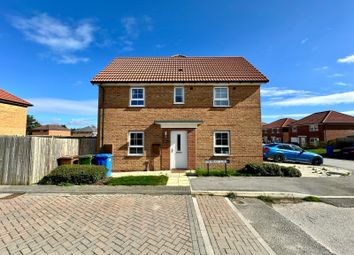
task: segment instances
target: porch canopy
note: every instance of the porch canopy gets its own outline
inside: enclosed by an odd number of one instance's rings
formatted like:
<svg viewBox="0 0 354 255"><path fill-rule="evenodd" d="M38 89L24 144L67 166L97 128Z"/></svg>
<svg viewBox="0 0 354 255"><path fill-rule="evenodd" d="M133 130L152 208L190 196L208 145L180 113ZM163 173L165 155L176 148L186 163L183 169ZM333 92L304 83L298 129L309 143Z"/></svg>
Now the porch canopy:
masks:
<svg viewBox="0 0 354 255"><path fill-rule="evenodd" d="M204 122L201 120L155 120L154 124L160 125L160 127L164 129L165 128L171 129L176 128L189 128L196 129L198 125L202 124Z"/></svg>

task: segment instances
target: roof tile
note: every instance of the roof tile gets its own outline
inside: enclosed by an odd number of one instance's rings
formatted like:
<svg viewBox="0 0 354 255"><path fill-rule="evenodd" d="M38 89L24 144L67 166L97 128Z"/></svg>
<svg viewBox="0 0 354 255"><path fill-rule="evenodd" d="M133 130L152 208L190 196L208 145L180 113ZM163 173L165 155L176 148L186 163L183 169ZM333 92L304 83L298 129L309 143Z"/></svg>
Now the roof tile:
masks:
<svg viewBox="0 0 354 255"><path fill-rule="evenodd" d="M171 57L147 57L125 58L116 58L106 67L91 80L92 83L123 82L212 82L216 81L221 82L268 82L267 78L243 57L186 57L178 55Z"/></svg>

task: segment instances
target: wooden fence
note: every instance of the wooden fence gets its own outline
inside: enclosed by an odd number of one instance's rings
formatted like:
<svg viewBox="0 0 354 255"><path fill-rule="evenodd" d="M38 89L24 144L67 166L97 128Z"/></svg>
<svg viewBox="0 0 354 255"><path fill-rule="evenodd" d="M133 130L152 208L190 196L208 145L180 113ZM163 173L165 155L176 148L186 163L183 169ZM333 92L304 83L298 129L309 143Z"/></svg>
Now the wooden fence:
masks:
<svg viewBox="0 0 354 255"><path fill-rule="evenodd" d="M46 175L57 166L57 158L67 155L81 155L91 153L95 153L96 142L96 138L70 138L48 137L32 137L28 136L24 137L14 136L0 136L0 185L32 184L38 182L42 177Z"/></svg>

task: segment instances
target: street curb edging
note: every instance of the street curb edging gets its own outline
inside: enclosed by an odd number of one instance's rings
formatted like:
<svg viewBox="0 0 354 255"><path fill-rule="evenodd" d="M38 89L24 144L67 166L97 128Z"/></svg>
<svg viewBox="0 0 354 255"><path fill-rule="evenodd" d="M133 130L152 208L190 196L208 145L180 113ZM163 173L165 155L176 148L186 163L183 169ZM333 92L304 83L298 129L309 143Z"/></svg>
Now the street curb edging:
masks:
<svg viewBox="0 0 354 255"><path fill-rule="evenodd" d="M255 198L261 196L266 196L274 198L285 198L302 199L309 196L313 196L325 199L325 198L340 199L354 199L354 196L326 196L310 194L303 193L289 192L285 192L263 191L212 191L206 190L208 191L200 190L192 190L191 188L191 194L194 195L205 195L224 196L228 196L230 193L235 195L237 197L244 197Z"/></svg>

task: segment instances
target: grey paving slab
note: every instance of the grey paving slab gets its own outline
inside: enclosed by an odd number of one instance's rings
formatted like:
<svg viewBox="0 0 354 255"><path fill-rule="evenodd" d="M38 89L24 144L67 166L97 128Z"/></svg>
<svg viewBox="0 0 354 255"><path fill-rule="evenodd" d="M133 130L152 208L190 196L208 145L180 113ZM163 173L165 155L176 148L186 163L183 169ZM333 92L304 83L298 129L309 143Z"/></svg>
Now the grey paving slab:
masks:
<svg viewBox="0 0 354 255"><path fill-rule="evenodd" d="M191 186L193 190L210 191L264 191L287 192L291 192L316 195L321 196L354 196L354 178L350 177L333 177L329 178L323 177L324 178L316 177L293 178L277 177L199 177L191 179Z"/></svg>

